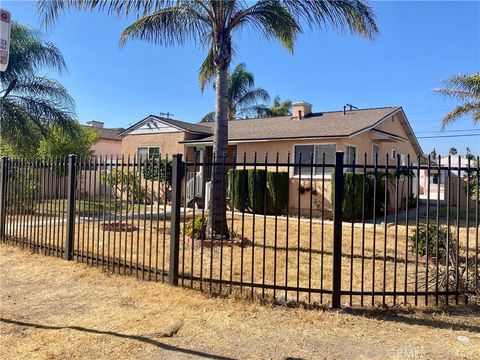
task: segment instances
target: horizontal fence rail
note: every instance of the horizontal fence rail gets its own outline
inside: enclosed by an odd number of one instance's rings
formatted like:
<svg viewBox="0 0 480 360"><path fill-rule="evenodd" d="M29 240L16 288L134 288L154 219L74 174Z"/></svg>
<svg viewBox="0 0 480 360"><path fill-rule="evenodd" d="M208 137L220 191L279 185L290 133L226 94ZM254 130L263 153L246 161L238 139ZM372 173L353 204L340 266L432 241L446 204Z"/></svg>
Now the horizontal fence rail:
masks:
<svg viewBox="0 0 480 360"><path fill-rule="evenodd" d="M120 274L192 288L212 293L265 299L280 303L299 302L328 305L333 307L401 304L430 305L465 303L479 297L479 158L434 158L386 157L337 153L259 154L206 155L188 151L186 156L77 158L37 159L1 159L0 235L2 240L44 254L82 262Z"/></svg>

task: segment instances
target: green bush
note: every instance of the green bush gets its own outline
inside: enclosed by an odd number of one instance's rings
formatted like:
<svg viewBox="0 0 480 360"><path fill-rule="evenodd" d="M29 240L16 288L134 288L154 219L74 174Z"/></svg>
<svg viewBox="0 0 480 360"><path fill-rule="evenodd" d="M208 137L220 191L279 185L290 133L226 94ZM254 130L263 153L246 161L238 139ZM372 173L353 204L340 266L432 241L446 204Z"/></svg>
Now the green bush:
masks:
<svg viewBox="0 0 480 360"><path fill-rule="evenodd" d="M452 248L453 250L456 240L452 232L448 231L447 227L441 226L438 227L438 238L437 235L437 225L432 223L428 225L428 229L426 225L420 225L418 229L414 229L413 234L410 238L411 245L410 250L416 253L417 247L417 232L418 234L418 252L420 256L425 256L427 252L427 235L428 237L428 252L429 256L435 256L436 254L437 242L438 244L438 254L440 257L445 255L446 251L447 237L448 236L451 250Z"/></svg>
<svg viewBox="0 0 480 360"><path fill-rule="evenodd" d="M288 204L289 188L289 176L288 172L267 172L268 196L268 213L273 214L281 214Z"/></svg>
<svg viewBox="0 0 480 360"><path fill-rule="evenodd" d="M21 171L21 169L11 167L9 170L10 173L7 181L12 183L10 186L15 190L7 192L6 203L7 212L11 214L16 214L23 213L30 214L34 213L36 195L39 190L39 182L35 175L33 170L27 170Z"/></svg>
<svg viewBox="0 0 480 360"><path fill-rule="evenodd" d="M248 191L249 205L251 209L255 213L263 213L265 208L265 198L267 176L267 172L265 170L255 169L247 170L248 176Z"/></svg>
<svg viewBox="0 0 480 360"><path fill-rule="evenodd" d="M240 211L244 211L249 205L248 196L248 184L247 179L248 175L247 170L239 169L231 169L229 172L230 192L230 196L232 199L233 205L236 209Z"/></svg>
<svg viewBox="0 0 480 360"><path fill-rule="evenodd" d="M375 175L371 174L355 173L347 172L343 174L344 182L344 197L342 205L343 220L358 220L362 219L363 207L363 197L364 199L365 213L364 215L366 219L372 218L374 206ZM376 210L375 212L376 216L381 215L385 208L385 175L377 172L376 191ZM332 173L332 187L331 198L332 204L334 204L335 198L335 175ZM365 179L365 194L363 188L363 187L364 177Z"/></svg>
<svg viewBox="0 0 480 360"><path fill-rule="evenodd" d="M172 181L172 161L167 161L155 160L153 162L149 160L147 164L145 161L141 168L142 173L145 178L149 180L164 182L166 181L167 185L171 185ZM182 162L180 169L180 176L183 177L185 172L184 169L186 164Z"/></svg>
<svg viewBox="0 0 480 360"><path fill-rule="evenodd" d="M197 217L194 222L193 220L185 224L185 235L193 239L205 239L205 234L207 223L207 219L204 217Z"/></svg>
<svg viewBox="0 0 480 360"><path fill-rule="evenodd" d="M142 202L147 199L148 194L146 190L142 186L140 177L132 171L129 172L124 169L123 173L121 169L114 169L109 173L104 174L102 179L102 183L106 183L107 186L114 189L114 196L119 191L123 190L126 196L128 192L128 201L138 202Z"/></svg>

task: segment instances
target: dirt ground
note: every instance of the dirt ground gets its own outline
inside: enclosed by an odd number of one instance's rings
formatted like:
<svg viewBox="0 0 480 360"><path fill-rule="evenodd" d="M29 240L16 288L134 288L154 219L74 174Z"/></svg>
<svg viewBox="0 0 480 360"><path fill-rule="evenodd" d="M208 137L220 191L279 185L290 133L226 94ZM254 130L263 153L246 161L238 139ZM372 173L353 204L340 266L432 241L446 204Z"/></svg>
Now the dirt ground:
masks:
<svg viewBox="0 0 480 360"><path fill-rule="evenodd" d="M76 359L132 359L184 359L188 358L247 359L413 359L475 359L480 357L480 309L472 307L461 307L448 310L436 309L411 310L407 309L331 310L278 307L234 299L209 298L198 292L111 274L82 264L36 254L10 245L0 245L0 359Z"/></svg>

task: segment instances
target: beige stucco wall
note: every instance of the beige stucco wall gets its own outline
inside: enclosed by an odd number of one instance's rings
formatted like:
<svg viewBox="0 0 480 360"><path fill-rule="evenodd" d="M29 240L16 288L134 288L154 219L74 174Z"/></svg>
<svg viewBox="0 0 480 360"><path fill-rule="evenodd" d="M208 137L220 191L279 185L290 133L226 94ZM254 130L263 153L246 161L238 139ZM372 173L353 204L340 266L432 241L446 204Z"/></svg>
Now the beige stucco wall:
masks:
<svg viewBox="0 0 480 360"><path fill-rule="evenodd" d="M196 138L196 135L189 134L184 132L171 132L173 133L150 134L128 135L122 139L122 154L126 156L130 155L132 158L136 153L137 148L149 146L152 147L160 147L160 153L163 157L168 154L168 156L175 154L184 152L184 145L179 143L182 141Z"/></svg>
<svg viewBox="0 0 480 360"><path fill-rule="evenodd" d="M112 156L114 157L118 155L119 157L122 153L122 140L115 140L101 139L90 148L94 151L94 155L100 157L100 156L105 157L105 156L109 157Z"/></svg>

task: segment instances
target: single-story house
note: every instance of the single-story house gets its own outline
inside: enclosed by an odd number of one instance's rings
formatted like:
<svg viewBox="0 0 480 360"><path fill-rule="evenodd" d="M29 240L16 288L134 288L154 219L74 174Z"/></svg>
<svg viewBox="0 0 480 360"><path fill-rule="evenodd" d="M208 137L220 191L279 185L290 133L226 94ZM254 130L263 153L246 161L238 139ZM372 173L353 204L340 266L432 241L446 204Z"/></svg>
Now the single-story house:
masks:
<svg viewBox="0 0 480 360"><path fill-rule="evenodd" d="M368 163L372 165L375 154L378 154L378 164L385 164L387 155L391 164L395 164L398 153L403 163L410 155L411 163L415 164L418 156L423 156L423 152L401 106L348 110L317 112L312 112L312 105L303 101L292 104L292 116L273 117L230 121L228 129L228 152L227 161L231 162L235 153L237 162L242 162L245 154L247 162L253 161L254 153L258 153L257 162L265 161L265 153L269 153L269 162L274 162L278 151L280 163L285 163L289 153L291 162L298 161L302 153L302 163L309 163L312 152L315 163L321 164L325 152L325 163L334 163L335 151L345 151L345 163L351 163L355 151L358 164L362 163L366 153ZM150 115L126 129L119 134L122 139L122 153L126 156L156 157L160 155L180 153L192 160L194 152L200 153L200 160L212 154L214 123L201 123L197 124ZM310 168L302 168L299 175L299 169L292 166L288 170L290 175L289 206L292 212L305 212L309 210L309 195L302 196L299 210L298 201L299 177L302 185L308 186L311 181L318 194L322 193L322 184L325 184L325 209L330 210L331 169L325 169L325 178L322 182L321 168L317 169L312 180L310 180ZM205 175L200 167L196 174L187 174L191 178L196 177L199 184Z"/></svg>
<svg viewBox="0 0 480 360"><path fill-rule="evenodd" d="M121 128L105 128L103 122L97 121L92 120L87 122L87 125L83 125L88 128L92 128L98 132L100 138L98 142L93 145L91 149L93 150L94 156L98 157L102 156L103 157L107 156L108 157L113 156L114 158L117 156L121 156L122 152L122 138L118 135L125 129Z"/></svg>

